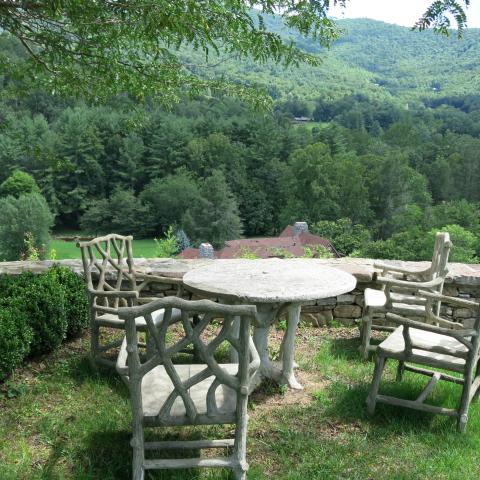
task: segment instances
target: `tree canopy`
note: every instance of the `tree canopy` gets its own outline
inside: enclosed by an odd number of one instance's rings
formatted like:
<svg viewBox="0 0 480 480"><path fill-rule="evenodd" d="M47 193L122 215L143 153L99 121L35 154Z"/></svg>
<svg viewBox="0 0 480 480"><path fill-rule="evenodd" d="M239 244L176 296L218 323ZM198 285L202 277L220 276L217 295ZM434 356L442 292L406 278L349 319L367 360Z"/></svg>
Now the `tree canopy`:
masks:
<svg viewBox="0 0 480 480"><path fill-rule="evenodd" d="M212 75L212 53L216 64L229 57L250 58L257 62L272 61L286 65L302 63L317 64L317 57L299 48L293 40L268 29L265 19L269 14L281 14L287 27L328 46L339 36L340 30L334 20L329 17L329 10L334 4L347 8L347 0L298 1L294 0L208 0L204 1L136 0L123 1L69 0L26 1L14 0L1 0L0 5L0 28L18 38L27 54L22 61L2 57L0 61L3 71L15 76L29 77L34 85L44 84L50 92L81 95L96 98L123 92L132 93L141 98L154 94L167 104L173 103L186 93L192 94L219 91L248 99L258 104L266 103L270 97L239 83L237 79ZM465 7L469 6L469 0L435 0L415 26L421 30L429 27L446 34L451 24L449 15L453 15L460 35L466 23ZM186 48L200 52L204 61L190 63L183 54Z"/></svg>
<svg viewBox="0 0 480 480"><path fill-rule="evenodd" d="M284 39L277 33L268 31L263 18L264 14L280 13L288 26L327 45L338 36L338 27L326 15L329 4L344 4L345 0L310 2L258 0L238 1L234 0L182 1L157 0L101 1L90 0L72 1L52 0L44 1L0 1L0 27L18 38L28 53L28 60L22 64L5 62L5 66L18 73L20 69L46 81L51 90L93 96L123 92L131 92L139 96L155 93L168 103L177 99L180 92L194 93L209 90L217 90L249 97L250 91L227 79L211 78L208 73L209 57L212 52L243 57L251 57L256 61L264 62L271 59L287 65L300 62L317 63L316 58L296 47L294 43ZM182 58L181 49L187 46L204 54L204 64L190 64Z"/></svg>

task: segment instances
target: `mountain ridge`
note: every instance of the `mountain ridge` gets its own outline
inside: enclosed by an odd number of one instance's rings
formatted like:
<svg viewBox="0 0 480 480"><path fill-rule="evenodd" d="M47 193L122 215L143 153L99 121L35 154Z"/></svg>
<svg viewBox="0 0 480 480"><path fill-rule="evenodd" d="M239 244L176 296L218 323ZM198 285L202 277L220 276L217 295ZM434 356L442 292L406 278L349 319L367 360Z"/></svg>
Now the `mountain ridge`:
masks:
<svg viewBox="0 0 480 480"><path fill-rule="evenodd" d="M480 89L480 66L476 60L480 57L480 28L468 29L460 40L453 35L447 39L430 31L418 32L406 27L370 19L338 19L338 24L345 32L329 49L322 48L318 43L300 36L297 32L286 30L279 17L268 17L265 22L268 29L293 40L304 50L321 56L322 64L316 68L305 65L286 68L273 64L259 65L250 60L228 61L215 71L236 80L240 79L246 83L266 87L275 99L295 97L305 100L312 100L316 98L337 98L350 94L361 92L376 98L403 102L414 102L441 94L450 96L476 94Z"/></svg>

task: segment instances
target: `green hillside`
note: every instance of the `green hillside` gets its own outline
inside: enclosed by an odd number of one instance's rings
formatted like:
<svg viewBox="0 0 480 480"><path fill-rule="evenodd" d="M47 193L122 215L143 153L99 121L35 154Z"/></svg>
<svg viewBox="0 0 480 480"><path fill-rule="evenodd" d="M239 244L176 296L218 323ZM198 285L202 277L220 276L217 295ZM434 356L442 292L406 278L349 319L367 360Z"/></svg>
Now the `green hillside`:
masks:
<svg viewBox="0 0 480 480"><path fill-rule="evenodd" d="M473 29L466 31L464 38L459 40L454 36L448 38L437 35L432 32L416 32L407 28L366 19L344 20L340 22L346 33L334 46L330 54L350 65L363 69L374 75L376 82L384 89L395 95L411 98L442 93L448 95L464 95L478 92L480 85L480 65L478 61L480 54L480 29Z"/></svg>
<svg viewBox="0 0 480 480"><path fill-rule="evenodd" d="M279 18L271 17L266 22L269 28L293 39L302 49L321 56L323 63L318 67L305 66L286 68L276 65L260 65L253 62L230 58L226 55L209 58L212 64L221 63L212 70L217 74L221 74L238 81L264 86L275 99L282 99L287 96L294 95L304 99L311 99L321 97L335 99L347 94L360 92L378 98L398 97L402 100L409 101L441 93L445 95L464 95L476 93L480 87L480 29L467 30L463 39L459 40L454 35L448 38L429 32L414 32L408 28L367 19L343 20L337 21L345 32L330 50L323 49L318 45L283 27ZM184 58L204 64L204 59L198 58L196 54L188 52Z"/></svg>

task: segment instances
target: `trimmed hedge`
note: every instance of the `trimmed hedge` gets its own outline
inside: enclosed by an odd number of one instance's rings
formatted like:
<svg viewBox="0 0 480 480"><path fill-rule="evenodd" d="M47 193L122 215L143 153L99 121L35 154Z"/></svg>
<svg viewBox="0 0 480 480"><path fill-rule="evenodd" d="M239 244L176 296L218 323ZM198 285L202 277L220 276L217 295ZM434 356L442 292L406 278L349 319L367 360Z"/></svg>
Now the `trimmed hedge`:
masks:
<svg viewBox="0 0 480 480"><path fill-rule="evenodd" d="M19 363L28 356L38 355L47 353L57 348L66 337L72 337L79 334L88 324L88 304L83 281L71 271L63 267L55 266L46 272L38 275L28 272L15 276L4 275L0 276L0 380L8 376Z"/></svg>
<svg viewBox="0 0 480 480"><path fill-rule="evenodd" d="M28 318L25 313L16 302L11 302L10 306L4 306L0 308L0 381L5 379L24 359L28 355L31 342L33 338L33 331L29 323Z"/></svg>
<svg viewBox="0 0 480 480"><path fill-rule="evenodd" d="M49 271L56 276L57 281L63 286L65 294L65 308L67 323L67 338L73 338L81 334L84 329L88 327L89 323L89 305L86 293L86 288L85 281L76 274L66 267L56 265Z"/></svg>

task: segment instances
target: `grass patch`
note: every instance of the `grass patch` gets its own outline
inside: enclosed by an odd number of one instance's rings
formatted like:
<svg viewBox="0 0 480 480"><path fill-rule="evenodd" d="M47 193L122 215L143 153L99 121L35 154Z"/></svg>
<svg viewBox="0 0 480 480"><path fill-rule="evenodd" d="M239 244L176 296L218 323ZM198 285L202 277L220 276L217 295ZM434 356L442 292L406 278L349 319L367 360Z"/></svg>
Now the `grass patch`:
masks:
<svg viewBox="0 0 480 480"><path fill-rule="evenodd" d="M77 259L81 258L80 249L76 247L75 242L67 241L56 239L52 239L49 246L51 253L53 249L56 254L56 259ZM133 239L133 252L135 257L148 258L156 257L156 245L153 239L141 239L137 240ZM47 257L51 257L50 253Z"/></svg>
<svg viewBox="0 0 480 480"><path fill-rule="evenodd" d="M327 122L320 122L310 121L308 122L294 122L293 125L295 128L303 127L310 131L315 128L321 129L324 128L328 127L329 123Z"/></svg>
<svg viewBox="0 0 480 480"><path fill-rule="evenodd" d="M249 479L311 480L338 479L430 479L476 479L480 473L478 454L480 446L480 410L477 403L472 404L467 434L458 435L454 419L378 404L376 415L370 418L366 412L365 399L373 370L373 363L362 360L357 352L359 342L357 329L339 328L319 329L303 327L298 334L298 375L306 390L300 392L288 391L269 384L256 391L250 398L250 417L248 441ZM0 476L1 480L20 479L129 479L131 466L130 429L130 410L127 390L115 372L92 372L86 358L89 339L85 338L65 344L58 352L28 365L4 386L0 400ZM395 364L391 361L380 390L413 398L418 394L425 380L407 371L403 383L395 383ZM224 480L234 478L225 470L194 470L148 473L145 479L175 479ZM442 383L432 398L433 403L454 406L458 400L460 386ZM208 433L214 438L230 431L230 427L207 427ZM174 438L178 434L170 429L158 429L156 438ZM272 350L278 349L281 332L272 332ZM182 437L194 439L199 436L199 429L190 429Z"/></svg>

